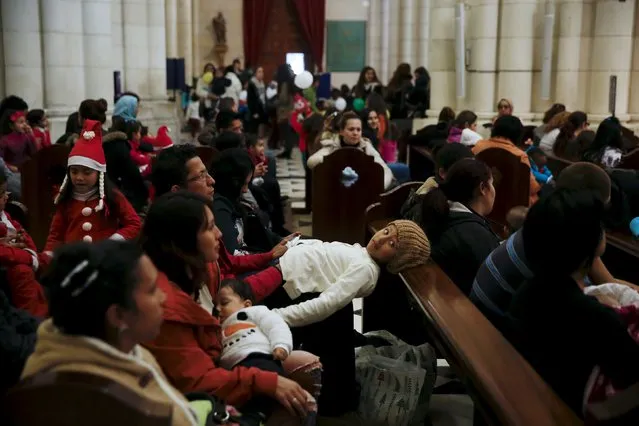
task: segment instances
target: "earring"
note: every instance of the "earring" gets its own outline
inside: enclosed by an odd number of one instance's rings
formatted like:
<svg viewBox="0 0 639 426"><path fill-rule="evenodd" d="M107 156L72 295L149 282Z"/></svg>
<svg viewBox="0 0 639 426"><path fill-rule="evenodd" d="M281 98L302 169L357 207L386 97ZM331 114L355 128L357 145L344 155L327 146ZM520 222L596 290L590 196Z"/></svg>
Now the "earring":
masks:
<svg viewBox="0 0 639 426"><path fill-rule="evenodd" d="M129 327L125 324L123 324L118 327L118 333L121 334L127 330L128 328Z"/></svg>

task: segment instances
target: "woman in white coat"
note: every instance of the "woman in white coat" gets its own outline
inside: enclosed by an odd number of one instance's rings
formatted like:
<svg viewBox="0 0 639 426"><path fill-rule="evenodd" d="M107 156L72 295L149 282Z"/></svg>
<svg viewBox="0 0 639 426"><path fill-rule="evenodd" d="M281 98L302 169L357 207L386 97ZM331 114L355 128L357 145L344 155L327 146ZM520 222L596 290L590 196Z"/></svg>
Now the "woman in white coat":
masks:
<svg viewBox="0 0 639 426"><path fill-rule="evenodd" d="M368 155L372 156L375 162L382 166L384 173L384 189L390 188L393 182L393 173L369 140L362 137L362 123L360 118L355 112L345 112L341 118L339 128L339 136L331 139L326 139L321 141L322 148L316 152L308 159L307 164L310 169L312 169L323 162L324 158L342 147L348 147L359 148Z"/></svg>

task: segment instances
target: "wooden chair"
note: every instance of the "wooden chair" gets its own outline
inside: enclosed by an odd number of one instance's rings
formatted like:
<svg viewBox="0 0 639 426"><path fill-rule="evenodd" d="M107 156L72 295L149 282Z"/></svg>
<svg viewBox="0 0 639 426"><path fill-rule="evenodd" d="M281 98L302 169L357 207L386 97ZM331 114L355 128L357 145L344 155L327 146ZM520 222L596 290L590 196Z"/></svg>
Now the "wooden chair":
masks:
<svg viewBox="0 0 639 426"><path fill-rule="evenodd" d="M131 425L142 426L171 426L172 406L150 400L107 378L86 373L68 372L44 372L28 378L9 391L5 398L3 410L9 418L8 424L14 426L31 426L36 425L59 426L71 426L82 425L103 426Z"/></svg>
<svg viewBox="0 0 639 426"><path fill-rule="evenodd" d="M197 154L208 169L215 158L219 155L219 151L215 148L208 146L198 146L195 148Z"/></svg>
<svg viewBox="0 0 639 426"><path fill-rule="evenodd" d="M583 424L577 417L556 395L514 348L434 262L406 271L397 276L387 275L388 281L381 275L374 293L363 300L363 323L366 331L371 323L377 322L384 329L397 325L396 317L413 320L402 324L404 335L411 335L409 328L418 329L419 322L414 319L417 313L425 320L425 336L446 359L466 387L475 404L475 425L564 426ZM389 195L372 206L367 211L369 233L383 228L393 218L379 219L384 215L393 211L393 206L386 201L392 199ZM402 284L410 293L413 304L396 304L396 295L401 293ZM383 298L374 303L380 290L384 291ZM388 306L393 306L393 315L387 315Z"/></svg>
<svg viewBox="0 0 639 426"><path fill-rule="evenodd" d="M411 179L415 181L424 181L437 173L435 161L431 152L424 147L410 145L408 149L408 162Z"/></svg>
<svg viewBox="0 0 639 426"><path fill-rule="evenodd" d="M530 167L521 162L519 157L503 149L497 148L489 148L476 155L476 158L487 164L492 170L496 196L494 206L492 211L488 218L500 225L507 226L506 217L507 213L515 206L529 206L530 178Z"/></svg>
<svg viewBox="0 0 639 426"><path fill-rule="evenodd" d="M27 229L39 250L43 249L48 235L50 223L55 212L54 198L66 174L67 162L71 147L64 145L55 144L39 151L29 160L21 166L22 200L27 209Z"/></svg>
<svg viewBox="0 0 639 426"><path fill-rule="evenodd" d="M341 148L324 158L323 162L314 168L312 180L313 190L312 208L313 232L313 237L326 241L340 241L348 243L365 243L365 224L362 219L367 207L378 199L380 193L384 192L384 172L382 167L374 162L374 158L355 148ZM342 171L347 167L351 167L358 175L357 181L351 187L346 187L342 182Z"/></svg>

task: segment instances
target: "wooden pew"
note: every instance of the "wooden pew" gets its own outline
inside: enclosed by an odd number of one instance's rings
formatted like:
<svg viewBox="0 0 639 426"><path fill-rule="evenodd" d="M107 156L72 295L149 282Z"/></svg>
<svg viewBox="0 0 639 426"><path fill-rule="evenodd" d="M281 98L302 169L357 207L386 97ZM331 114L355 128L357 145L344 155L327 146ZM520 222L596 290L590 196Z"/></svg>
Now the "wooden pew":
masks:
<svg viewBox="0 0 639 426"><path fill-rule="evenodd" d="M515 206L529 206L530 178L530 167L523 163L518 156L514 155L503 149L495 148L489 148L476 155L476 158L484 162L492 169L494 185L496 191L496 195L493 209L488 219L502 226L507 226L506 215Z"/></svg>
<svg viewBox="0 0 639 426"><path fill-rule="evenodd" d="M426 265L411 269L388 281L382 281L382 275L373 294L363 300L363 323L366 331L373 329L368 326L377 323L384 329L392 328L398 317L407 319L401 328L416 327L417 323L410 317L415 311L407 312L405 305L395 306L395 300L379 299L378 291L387 295L404 293L400 290L402 283L410 293L425 321L428 338L445 357L458 376L464 383L475 403L476 411L488 425L552 426L581 425L581 421L556 395L506 339L492 325L437 265L431 261ZM373 233L382 228L392 219L382 217L399 209L396 202L400 194L389 194L367 210L369 232ZM474 424L484 424L476 418ZM388 310L389 305L393 307L391 315Z"/></svg>
<svg viewBox="0 0 639 426"><path fill-rule="evenodd" d="M152 401L107 378L86 373L64 372L43 372L23 381L8 392L4 402L3 412L8 416L9 424L15 426L45 425L50 426L90 425L97 426L131 425L144 426L171 426L172 407L167 404Z"/></svg>
<svg viewBox="0 0 639 426"><path fill-rule="evenodd" d="M432 154L426 147L409 145L408 150L408 162L411 179L415 181L424 181L436 174L436 164Z"/></svg>
<svg viewBox="0 0 639 426"><path fill-rule="evenodd" d="M67 162L71 147L64 145L55 144L39 151L29 160L22 165L21 170L22 200L27 209L27 229L38 249L43 249L48 235L50 223L55 212L54 198L57 193L57 189L62 182L66 174Z"/></svg>
<svg viewBox="0 0 639 426"><path fill-rule="evenodd" d="M313 237L326 241L340 241L353 244L354 243L365 244L365 224L362 220L367 207L376 201L379 195L384 189L384 172L381 166L374 162L374 158L355 148L341 148L324 158L323 162L314 168L312 180L313 190L312 208L313 232ZM359 176L357 181L351 186L347 188L342 183L342 171L347 167L351 167Z"/></svg>
<svg viewBox="0 0 639 426"><path fill-rule="evenodd" d="M639 148L635 148L622 157L621 161L618 168L625 169L639 170Z"/></svg>

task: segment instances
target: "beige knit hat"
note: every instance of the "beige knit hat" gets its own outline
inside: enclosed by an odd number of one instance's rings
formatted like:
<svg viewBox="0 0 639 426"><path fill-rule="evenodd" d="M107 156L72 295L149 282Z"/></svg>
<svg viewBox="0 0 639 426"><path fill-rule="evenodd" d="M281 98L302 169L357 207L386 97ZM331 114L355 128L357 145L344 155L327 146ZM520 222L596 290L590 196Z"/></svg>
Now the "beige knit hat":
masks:
<svg viewBox="0 0 639 426"><path fill-rule="evenodd" d="M405 269L414 267L426 263L431 255L430 242L421 227L414 222L409 220L394 220L388 224L396 226L399 245L398 250L394 258L387 264L387 270L391 273L396 274Z"/></svg>

